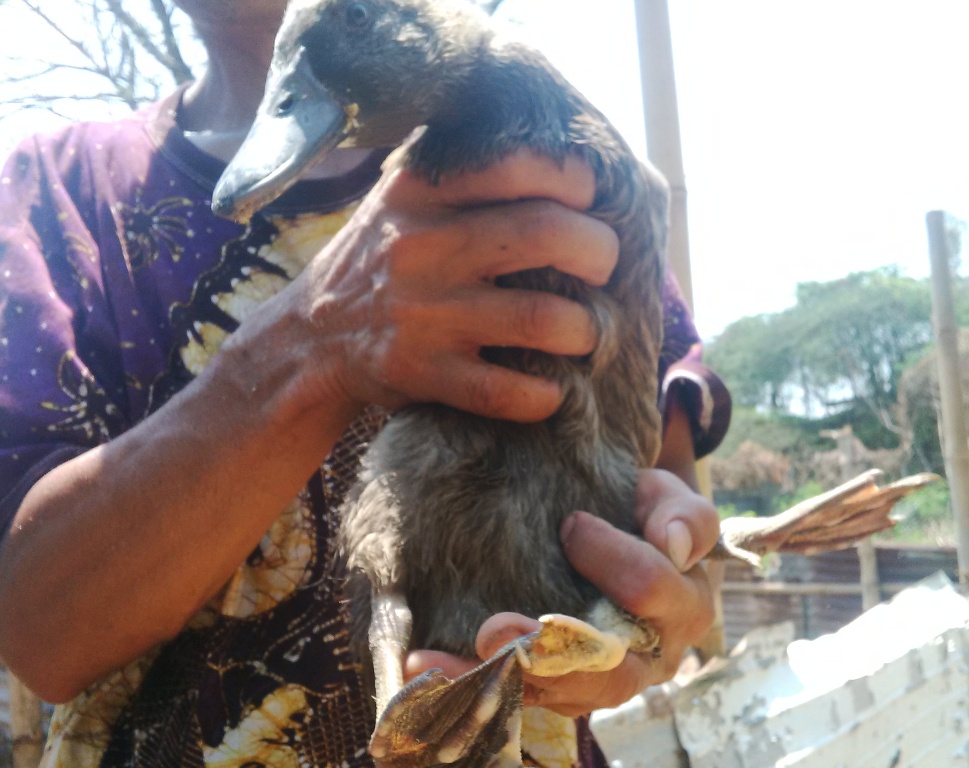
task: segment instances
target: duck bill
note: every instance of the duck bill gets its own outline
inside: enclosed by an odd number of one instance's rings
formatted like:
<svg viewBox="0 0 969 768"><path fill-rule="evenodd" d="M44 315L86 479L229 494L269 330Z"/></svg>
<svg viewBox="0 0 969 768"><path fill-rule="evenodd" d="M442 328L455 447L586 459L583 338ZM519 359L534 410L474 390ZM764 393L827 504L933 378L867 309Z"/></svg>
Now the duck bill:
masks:
<svg viewBox="0 0 969 768"><path fill-rule="evenodd" d="M343 105L314 78L304 57L299 55L295 64L284 71L271 73L265 94L249 133L221 176L213 193L212 208L219 215L243 222L248 221L254 212L268 205L297 181L302 171L343 141L352 125L356 110L354 105Z"/></svg>

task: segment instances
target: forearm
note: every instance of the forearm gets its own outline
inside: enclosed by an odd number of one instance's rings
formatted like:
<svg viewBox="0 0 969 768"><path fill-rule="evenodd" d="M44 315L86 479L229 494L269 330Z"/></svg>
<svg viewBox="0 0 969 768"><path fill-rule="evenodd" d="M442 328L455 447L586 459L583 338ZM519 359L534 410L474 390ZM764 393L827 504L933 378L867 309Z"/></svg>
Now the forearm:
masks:
<svg viewBox="0 0 969 768"><path fill-rule="evenodd" d="M48 473L27 495L0 550L0 657L46 698L62 700L180 631L186 621L222 586L323 459L353 415L353 407L312 406L312 399L298 391L304 358L295 339L274 337L273 354L262 355L271 332L279 332L278 324L265 323L261 329L244 328L201 376L161 410L112 442L92 450ZM295 354L278 354L288 340Z"/></svg>
<svg viewBox="0 0 969 768"><path fill-rule="evenodd" d="M594 199L592 169L577 160L561 164L525 153L505 159L484 172L445 179L432 187L406 171L385 175L350 220L288 287L264 303L229 337L210 366L168 405L121 437L50 472L27 495L0 552L0 655L26 682L48 698L61 700L179 631L196 610L220 588L326 455L352 418L369 402L393 408L413 402L438 402L489 417L527 422L547 418L562 401L556 383L490 364L477 353L482 346L528 347L555 354L587 355L596 343L592 320L581 306L552 294L497 288L492 278L507 272L551 266L597 285L605 284L618 256L618 239L607 225L580 212Z"/></svg>
<svg viewBox="0 0 969 768"><path fill-rule="evenodd" d="M690 422L684 405L674 391L668 400L662 445L655 467L669 471L676 475L696 492L699 488L696 472L696 460Z"/></svg>

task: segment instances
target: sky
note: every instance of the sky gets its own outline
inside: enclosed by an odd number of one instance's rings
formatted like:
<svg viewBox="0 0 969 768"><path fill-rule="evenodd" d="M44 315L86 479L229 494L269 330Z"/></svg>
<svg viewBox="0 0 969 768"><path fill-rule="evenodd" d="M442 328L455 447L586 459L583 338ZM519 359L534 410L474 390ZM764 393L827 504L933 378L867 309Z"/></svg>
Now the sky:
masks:
<svg viewBox="0 0 969 768"><path fill-rule="evenodd" d="M969 1L958 0L669 0L689 210L694 310L700 334L709 340L742 316L780 311L793 304L798 282L834 280L851 272L895 264L911 278L928 275L925 212L940 208L969 219ZM498 16L511 32L539 47L620 129L638 155L646 155L633 0L506 0ZM44 35L26 29L16 0L0 6L0 50L14 51L25 46L43 56ZM0 120L0 151L7 152L17 138L52 122L36 113Z"/></svg>

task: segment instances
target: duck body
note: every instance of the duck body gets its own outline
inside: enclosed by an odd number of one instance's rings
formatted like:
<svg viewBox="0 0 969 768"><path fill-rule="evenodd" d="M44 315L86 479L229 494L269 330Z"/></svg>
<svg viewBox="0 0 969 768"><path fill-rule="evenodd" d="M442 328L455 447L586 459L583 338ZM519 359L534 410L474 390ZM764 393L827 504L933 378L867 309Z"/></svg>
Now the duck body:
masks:
<svg viewBox="0 0 969 768"><path fill-rule="evenodd" d="M483 350L490 361L560 381L567 396L561 409L544 423L524 425L487 419L439 405L414 405L395 415L369 450L356 492L345 510L343 536L352 567L366 574L371 585L403 584L414 622L411 646L473 656L476 631L495 612L512 611L535 617L554 611L582 617L601 596L569 566L559 543L559 528L571 511L582 509L633 532L637 470L654 462L661 429L656 403L658 354L662 331L661 294L664 187L645 172L610 125L536 53L524 47L484 50L454 111L461 118L429 123L401 158L411 170L432 180L447 174L483 168L524 147L561 161L576 153L596 169L597 195L591 214L615 226L621 240L618 268L606 288L592 288L578 279L547 268L501 277L504 286L551 291L579 301L591 309L600 335L599 349L585 360L514 349ZM366 599L353 601L364 610L361 626L370 624ZM369 548L387 548L395 563Z"/></svg>
<svg viewBox="0 0 969 768"><path fill-rule="evenodd" d="M216 190L216 208L237 213L280 193L308 161L342 140L365 146L404 142L391 159L433 183L449 175L485 168L524 148L562 163L569 157L581 157L595 172L596 195L589 213L613 227L619 238L619 260L607 285L598 288L549 268L505 275L495 281L504 286L554 292L580 302L590 310L600 336L596 351L584 358L572 358L519 349L483 349L488 361L559 381L565 395L561 408L543 423L521 424L487 419L437 404L412 405L393 414L364 457L361 475L343 510L341 540L349 569L348 592L356 641L375 666L378 714L398 692L378 647L391 635L394 656L413 648L435 649L473 658L477 630L489 616L505 610L536 617L555 612L589 620L604 597L568 564L558 538L564 519L579 508L633 533L638 469L652 465L660 447L661 421L657 406L657 368L662 336L662 287L668 191L660 175L638 161L612 125L536 51L520 44L499 44L485 21L456 4L439 0L301 0L286 14L262 111L252 130L302 99L316 116L322 92L337 103L329 112L338 129L298 155L266 186L266 160L250 161L267 143L248 140ZM373 627L389 603L404 619L385 631ZM396 763L384 744L374 751L388 765L434 765L435 757ZM476 752L453 763L462 767L492 764Z"/></svg>

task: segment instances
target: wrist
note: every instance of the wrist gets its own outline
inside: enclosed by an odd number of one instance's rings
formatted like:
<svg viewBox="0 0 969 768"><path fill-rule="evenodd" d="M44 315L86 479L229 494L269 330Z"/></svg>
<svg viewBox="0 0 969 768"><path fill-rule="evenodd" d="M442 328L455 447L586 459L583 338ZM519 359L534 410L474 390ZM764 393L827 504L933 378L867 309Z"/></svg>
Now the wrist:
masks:
<svg viewBox="0 0 969 768"><path fill-rule="evenodd" d="M227 339L203 375L209 376L223 393L219 399L243 407L252 419L272 431L282 434L309 431L330 443L335 442L349 424L362 412L366 404L354 400L342 385L341 354L326 354L319 327L283 303L270 300L262 311L250 317Z"/></svg>

